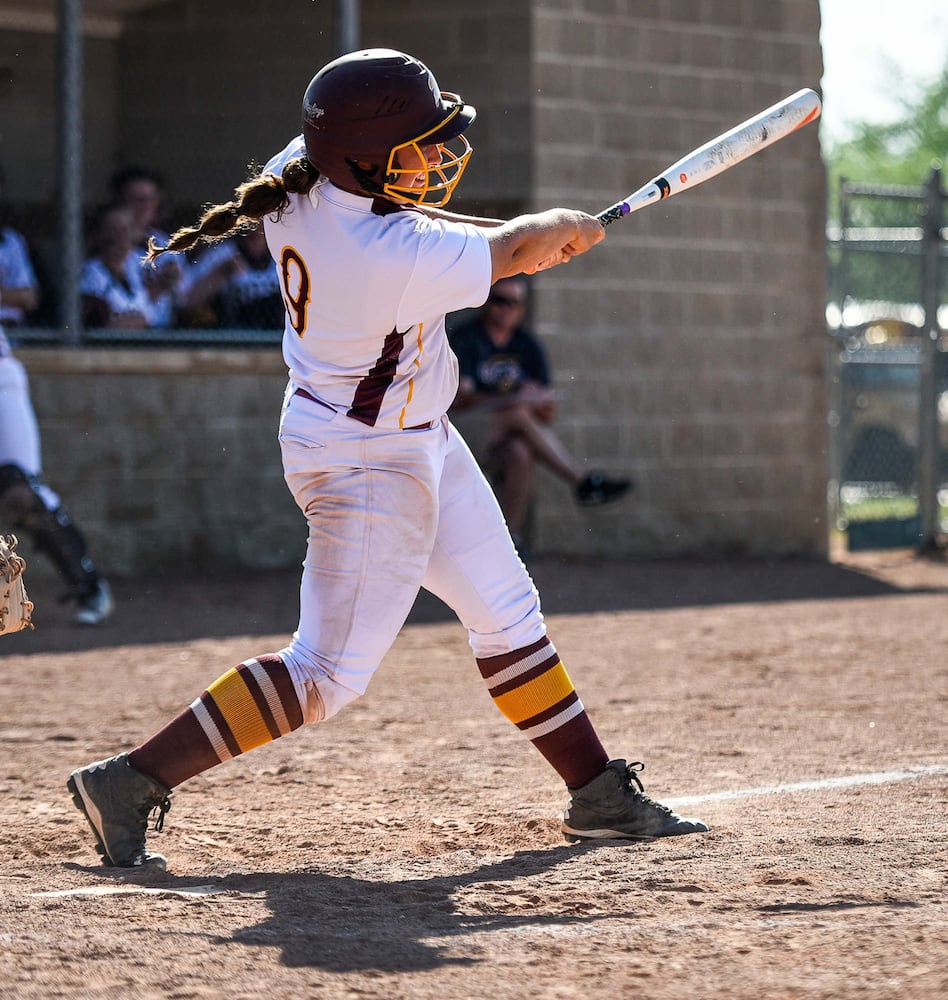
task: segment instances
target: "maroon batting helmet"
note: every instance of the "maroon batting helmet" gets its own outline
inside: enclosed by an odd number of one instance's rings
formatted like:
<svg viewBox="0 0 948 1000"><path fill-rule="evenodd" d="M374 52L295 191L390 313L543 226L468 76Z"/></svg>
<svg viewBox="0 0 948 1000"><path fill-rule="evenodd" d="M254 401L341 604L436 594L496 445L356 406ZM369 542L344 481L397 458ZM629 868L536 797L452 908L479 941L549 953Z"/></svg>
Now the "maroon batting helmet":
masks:
<svg viewBox="0 0 948 1000"><path fill-rule="evenodd" d="M303 99L303 133L308 159L319 172L341 188L432 206L443 205L449 200L473 150L462 133L475 118L475 109L463 103L458 95L440 91L431 71L415 57L390 49L368 49L346 54L325 65L310 82ZM411 169L400 170L397 153L412 149L417 155ZM427 163L422 148L438 145L442 162L433 166ZM407 174L425 173L424 186L399 182Z"/></svg>

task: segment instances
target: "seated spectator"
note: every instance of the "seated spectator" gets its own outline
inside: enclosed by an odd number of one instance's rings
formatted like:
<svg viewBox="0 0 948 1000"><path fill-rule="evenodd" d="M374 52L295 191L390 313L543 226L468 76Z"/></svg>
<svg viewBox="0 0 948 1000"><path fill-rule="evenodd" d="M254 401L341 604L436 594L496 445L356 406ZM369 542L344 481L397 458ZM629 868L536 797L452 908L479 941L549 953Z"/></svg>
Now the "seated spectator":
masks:
<svg viewBox="0 0 948 1000"><path fill-rule="evenodd" d="M111 205L101 211L94 228L91 244L93 255L85 261L80 280L80 288L83 299L83 320L86 326L131 329L142 329L149 326L151 300L145 286L141 268L138 259L132 252L135 243L137 228L133 215L127 208Z"/></svg>
<svg viewBox="0 0 948 1000"><path fill-rule="evenodd" d="M183 310L196 314L211 309L215 325L230 328L283 330L285 311L278 275L267 245L263 227L257 225L209 247L190 268L187 290L180 296Z"/></svg>
<svg viewBox="0 0 948 1000"><path fill-rule="evenodd" d="M27 324L30 314L36 310L39 304L39 287L26 241L19 231L7 224L8 214L4 197L5 177L0 167L0 327L13 327Z"/></svg>
<svg viewBox="0 0 948 1000"><path fill-rule="evenodd" d="M456 410L482 411L488 419L485 464L497 488L499 501L518 551L524 554L523 534L533 490L535 465L541 463L570 486L578 503L585 506L602 505L619 499L632 488L630 479L611 479L599 472L589 472L573 457L552 430L556 402L546 353L536 337L522 325L527 305L527 283L521 275L496 281L486 302L475 317L454 330L449 339L459 361L460 383L454 406Z"/></svg>
<svg viewBox="0 0 948 1000"><path fill-rule="evenodd" d="M171 253L162 255L156 265L146 264L143 259L149 238L153 238L161 245L167 244L168 234L158 226L164 207L163 182L157 173L141 166L129 165L115 172L110 179L109 190L112 203L130 209L136 226L135 242L132 253L139 267L150 299L148 325L163 328L171 327L176 321L177 294L186 286L186 276L189 265L184 254Z"/></svg>

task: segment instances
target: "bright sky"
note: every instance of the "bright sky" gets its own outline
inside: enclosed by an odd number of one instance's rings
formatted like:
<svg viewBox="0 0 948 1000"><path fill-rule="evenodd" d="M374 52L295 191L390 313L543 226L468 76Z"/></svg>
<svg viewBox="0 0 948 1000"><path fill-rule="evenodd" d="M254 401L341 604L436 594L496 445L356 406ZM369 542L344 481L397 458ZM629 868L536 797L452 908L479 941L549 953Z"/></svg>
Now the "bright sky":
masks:
<svg viewBox="0 0 948 1000"><path fill-rule="evenodd" d="M823 49L824 71L821 87L824 103L822 126L827 135L839 140L847 137L846 121L859 120L881 122L891 120L899 111L892 99L900 74L908 83L932 81L948 63L948 0L820 0L822 20L821 39Z"/></svg>

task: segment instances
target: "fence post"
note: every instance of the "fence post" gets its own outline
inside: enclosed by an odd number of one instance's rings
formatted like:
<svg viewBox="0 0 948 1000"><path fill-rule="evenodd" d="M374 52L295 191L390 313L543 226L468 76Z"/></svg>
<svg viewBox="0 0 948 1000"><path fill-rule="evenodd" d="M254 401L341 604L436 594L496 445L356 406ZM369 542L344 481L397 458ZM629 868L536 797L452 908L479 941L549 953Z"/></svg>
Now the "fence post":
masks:
<svg viewBox="0 0 948 1000"><path fill-rule="evenodd" d="M925 314L925 327L923 336L920 377L918 471L919 507L921 523L920 551L931 551L936 548L940 524L938 493L939 484L938 467L939 447L936 360L939 339L938 310L940 302L940 273L942 213L941 171L935 167L926 183L925 212L923 230L923 302Z"/></svg>
<svg viewBox="0 0 948 1000"><path fill-rule="evenodd" d="M341 55L357 50L361 47L360 0L336 0L336 13L337 23L335 44L337 55Z"/></svg>
<svg viewBox="0 0 948 1000"><path fill-rule="evenodd" d="M82 0L58 0L59 75L59 166L58 170L60 259L62 265L60 318L61 337L64 343L78 344L82 336L79 286L83 252L82 211L83 188L82 133Z"/></svg>

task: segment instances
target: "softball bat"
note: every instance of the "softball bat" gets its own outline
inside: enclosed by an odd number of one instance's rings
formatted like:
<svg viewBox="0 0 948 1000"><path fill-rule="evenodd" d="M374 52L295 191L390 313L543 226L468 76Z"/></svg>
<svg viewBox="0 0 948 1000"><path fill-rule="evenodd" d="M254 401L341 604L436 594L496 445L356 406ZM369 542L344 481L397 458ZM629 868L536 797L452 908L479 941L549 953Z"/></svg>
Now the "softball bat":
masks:
<svg viewBox="0 0 948 1000"><path fill-rule="evenodd" d="M802 89L705 143L669 166L662 174L596 216L604 227L629 214L701 183L727 170L819 117L822 105L819 95L811 89Z"/></svg>

